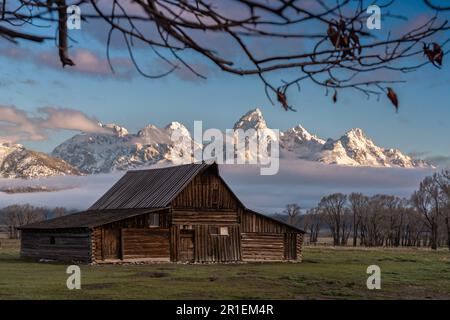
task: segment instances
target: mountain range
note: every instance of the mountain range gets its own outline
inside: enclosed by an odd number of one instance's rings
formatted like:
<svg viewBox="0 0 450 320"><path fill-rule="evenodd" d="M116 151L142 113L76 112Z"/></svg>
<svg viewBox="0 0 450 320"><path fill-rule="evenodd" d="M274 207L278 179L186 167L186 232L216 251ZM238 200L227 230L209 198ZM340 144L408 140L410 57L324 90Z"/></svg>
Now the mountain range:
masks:
<svg viewBox="0 0 450 320"><path fill-rule="evenodd" d="M72 175L106 173L117 170L126 170L149 166L162 163L175 164L182 162L189 162L193 160L191 146L200 147L194 142L188 129L182 124L178 122L172 122L163 128L159 128L153 125L148 125L133 135L125 128L115 124L98 124L102 127L108 129L111 133L83 133L77 134L57 146L50 155L25 149L22 145L4 144L0 145L0 176L11 178L32 178L57 175ZM396 149L386 149L377 145L359 129L352 129L338 139L322 139L310 133L300 125L279 134L280 154L281 158L290 158L321 162L327 164L350 166L385 167L418 168L433 167L422 160L416 160ZM250 111L243 116L234 124L233 129L268 129L267 124L259 108ZM176 129L182 136L181 144L172 142L170 137ZM249 154L244 151L237 150L237 157L248 159Z"/></svg>

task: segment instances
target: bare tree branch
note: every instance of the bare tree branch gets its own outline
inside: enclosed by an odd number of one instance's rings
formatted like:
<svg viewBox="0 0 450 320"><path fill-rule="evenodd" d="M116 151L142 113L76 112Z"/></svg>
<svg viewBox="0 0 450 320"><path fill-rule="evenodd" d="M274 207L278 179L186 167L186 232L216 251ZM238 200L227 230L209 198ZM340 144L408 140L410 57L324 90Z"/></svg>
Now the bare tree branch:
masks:
<svg viewBox="0 0 450 320"><path fill-rule="evenodd" d="M98 21L103 23L108 31L105 41L108 60L113 71L110 56L111 39L114 33L121 34L128 54L137 71L142 75L151 78L163 77L182 67L201 79L205 77L191 60L193 55L201 57L204 62L230 74L249 77L258 76L270 101L276 100L285 110L294 110L288 97L290 87L300 88L303 82L310 82L323 88L327 94L329 89L333 90L333 101L337 102L339 90L352 89L369 96L379 97L387 92L391 84L402 82L399 76L430 64L439 68L448 49L450 24L440 18L439 13L450 8L436 5L432 0L424 0L424 7L430 9L430 18L422 24L404 32L389 33L387 39L378 39L376 32L366 29L368 0L318 0L313 7L300 0L235 0L227 2L226 7L220 0L136 0L132 1L118 0L105 1L81 0L69 3L81 6L84 21ZM58 55L63 67L75 65L69 57L69 39L67 27L67 0L12 0L2 2L0 18L0 36L10 41L25 40L41 42L55 38L26 33L24 26L41 27L41 22L57 30ZM146 45L166 69L156 74L147 73L138 63L135 53L135 43ZM399 1L392 0L385 3L374 2L384 11L383 16L385 20L406 18L393 12L394 3ZM386 70L390 75L372 77L376 73L381 74ZM264 48L257 46L262 41ZM436 38L442 39L436 44Z"/></svg>

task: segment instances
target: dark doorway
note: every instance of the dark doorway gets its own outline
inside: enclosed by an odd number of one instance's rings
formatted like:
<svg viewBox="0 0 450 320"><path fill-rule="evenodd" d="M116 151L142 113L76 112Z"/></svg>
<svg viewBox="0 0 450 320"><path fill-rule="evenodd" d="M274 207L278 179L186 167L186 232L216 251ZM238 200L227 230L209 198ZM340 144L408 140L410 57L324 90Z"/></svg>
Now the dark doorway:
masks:
<svg viewBox="0 0 450 320"><path fill-rule="evenodd" d="M115 229L110 229L106 228L103 230L102 245L103 259L121 259L121 230L117 228Z"/></svg>
<svg viewBox="0 0 450 320"><path fill-rule="evenodd" d="M284 259L287 260L296 260L297 258L296 244L297 240L297 234L293 233L285 233L284 238Z"/></svg>
<svg viewBox="0 0 450 320"><path fill-rule="evenodd" d="M180 251L179 253L180 255L179 260L185 262L193 262L194 260L194 230L180 230Z"/></svg>

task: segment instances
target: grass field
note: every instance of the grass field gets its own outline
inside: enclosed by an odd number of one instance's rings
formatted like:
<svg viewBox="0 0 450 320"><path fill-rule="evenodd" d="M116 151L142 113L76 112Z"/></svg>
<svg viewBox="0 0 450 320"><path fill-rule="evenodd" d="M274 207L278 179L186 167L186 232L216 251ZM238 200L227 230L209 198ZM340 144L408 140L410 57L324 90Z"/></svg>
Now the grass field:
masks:
<svg viewBox="0 0 450 320"><path fill-rule="evenodd" d="M443 250L434 253L428 250L400 249L356 249L304 248L304 263L264 263L225 265L191 265L175 264L82 266L82 290L68 290L66 286L66 265L23 261L19 259L18 250L14 248L2 248L0 252L0 299L416 299L450 299L450 252ZM368 290L366 286L366 267L372 264L380 266L382 274L382 290Z"/></svg>

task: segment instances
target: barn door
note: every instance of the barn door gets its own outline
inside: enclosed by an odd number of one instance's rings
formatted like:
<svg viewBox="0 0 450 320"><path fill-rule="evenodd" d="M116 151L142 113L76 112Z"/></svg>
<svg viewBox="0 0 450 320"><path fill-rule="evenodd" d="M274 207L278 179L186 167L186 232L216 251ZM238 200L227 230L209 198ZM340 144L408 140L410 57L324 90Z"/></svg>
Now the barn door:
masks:
<svg viewBox="0 0 450 320"><path fill-rule="evenodd" d="M105 228L104 230L103 228L102 247L103 259L121 259L121 230L117 228L115 229L111 229Z"/></svg>
<svg viewBox="0 0 450 320"><path fill-rule="evenodd" d="M180 230L180 243L179 260L183 262L193 262L194 260L194 230Z"/></svg>
<svg viewBox="0 0 450 320"><path fill-rule="evenodd" d="M296 241L297 243L297 234L293 233L285 233L284 236L284 259L287 260L296 260L297 258Z"/></svg>

